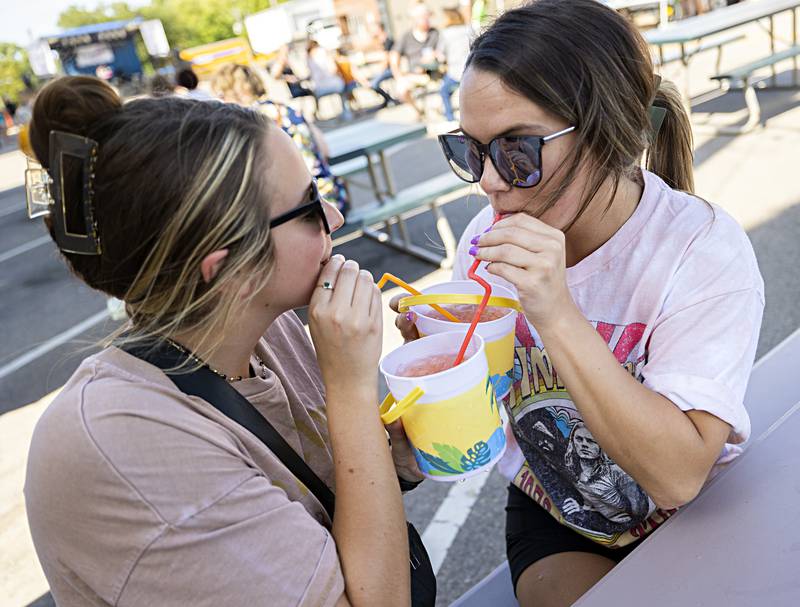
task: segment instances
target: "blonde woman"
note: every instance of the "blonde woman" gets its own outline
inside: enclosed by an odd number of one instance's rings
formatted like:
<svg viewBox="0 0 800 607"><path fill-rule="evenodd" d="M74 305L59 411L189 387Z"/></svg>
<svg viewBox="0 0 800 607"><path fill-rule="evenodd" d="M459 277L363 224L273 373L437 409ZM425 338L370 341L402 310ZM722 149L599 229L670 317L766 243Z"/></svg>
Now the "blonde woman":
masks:
<svg viewBox="0 0 800 607"><path fill-rule="evenodd" d="M261 113L235 105L172 98L137 100L124 105L110 87L94 78L66 77L47 85L37 99L30 134L33 150L50 174L63 177L53 189L58 201L47 224L69 266L85 284L125 301L132 321L116 343L84 361L39 421L32 440L24 494L34 545L58 605L407 605L409 601L408 541L396 471L407 481L419 480L407 444L396 435L391 451L378 415L376 369L381 343L380 294L368 272L332 253L330 233L343 223L336 208L320 199L300 154L288 136ZM183 372L207 374L274 427L337 498L332 521L318 499L255 434L222 413L213 401L193 396L176 387ZM136 353L137 343L170 352L185 365L169 375ZM308 305L313 346L292 309ZM77 174L67 155L90 169ZM75 230L82 226L87 232L76 241Z"/></svg>

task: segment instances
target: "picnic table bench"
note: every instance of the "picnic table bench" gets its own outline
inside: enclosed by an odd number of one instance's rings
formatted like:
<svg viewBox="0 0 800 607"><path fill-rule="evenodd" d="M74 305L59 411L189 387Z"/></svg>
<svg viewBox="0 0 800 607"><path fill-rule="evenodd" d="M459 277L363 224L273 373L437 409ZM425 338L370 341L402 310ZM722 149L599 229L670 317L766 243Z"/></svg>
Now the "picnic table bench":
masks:
<svg viewBox="0 0 800 607"><path fill-rule="evenodd" d="M449 171L397 192L389 167L386 152L391 147L423 138L427 135L427 128L420 124L387 123L376 120L370 120L329 132L326 136L331 152L330 160L332 173L348 180L361 171L367 170L375 200L366 206L354 209L348 214L345 228L334 240L335 247L361 235L444 268L451 268L455 256L456 240L446 217L440 209L440 205L468 190L469 186ZM438 233L444 246L444 255L439 255L412 242L403 216L421 208L428 209L434 214ZM384 183L383 187L378 181L378 166ZM395 235L395 227L400 235Z"/></svg>
<svg viewBox="0 0 800 607"><path fill-rule="evenodd" d="M761 120L761 113L760 104L754 88L754 76L756 72L766 67L775 68L776 64L787 59L796 59L800 53L800 45L795 45L787 49L768 55L734 69L716 74L712 78L728 85L737 84L742 87L748 112L747 122L740 126L721 127L716 130L718 134L736 135L748 132L757 126ZM798 86L796 69L793 75L793 88ZM773 88L782 88L773 85Z"/></svg>
<svg viewBox="0 0 800 607"><path fill-rule="evenodd" d="M800 532L794 524L800 492L794 479L800 467L800 451L795 447L800 428L800 381L797 371L800 354L800 333L800 328L755 363L744 400L751 418L753 438L743 454L707 485L696 499L676 513L580 599L575 605L582 607L626 606L671 607L678 605L698 605L740 607L755 605L795 606L800 595L800 579L796 574ZM508 563L504 562L453 603L450 607L516 607Z"/></svg>

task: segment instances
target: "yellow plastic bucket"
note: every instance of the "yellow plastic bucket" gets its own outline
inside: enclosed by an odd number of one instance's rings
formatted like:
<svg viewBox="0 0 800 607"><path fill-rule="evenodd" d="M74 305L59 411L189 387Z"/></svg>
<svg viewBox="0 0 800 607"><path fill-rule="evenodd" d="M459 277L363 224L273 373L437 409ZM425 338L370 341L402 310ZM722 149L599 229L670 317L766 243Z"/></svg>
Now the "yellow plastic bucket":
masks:
<svg viewBox="0 0 800 607"><path fill-rule="evenodd" d="M478 323L476 331L485 341L490 377L498 401L506 396L511 389L513 377L514 347L514 337L517 315L521 308L512 291L505 287L492 284L492 296L488 302L489 306L504 307L509 308L508 313L499 319ZM402 299L399 303L399 311L404 312L411 308L417 315L416 327L421 336L430 335L457 330L466 332L470 323L457 323L447 320L441 320L430 316L432 310L429 304L479 304L484 292L482 287L473 280L442 282L423 290L421 296L412 296Z"/></svg>
<svg viewBox="0 0 800 607"><path fill-rule="evenodd" d="M402 417L403 425L421 472L427 477L439 481L456 481L489 469L505 453L506 441L498 406L489 377L484 340L478 335L473 336L464 361L459 365L434 374L417 377L406 377L396 374L405 364L434 355L453 353L454 358L464 338L464 332L451 332L427 336L401 346L384 357L379 366L391 391L381 406L381 418L385 424L391 423Z"/></svg>

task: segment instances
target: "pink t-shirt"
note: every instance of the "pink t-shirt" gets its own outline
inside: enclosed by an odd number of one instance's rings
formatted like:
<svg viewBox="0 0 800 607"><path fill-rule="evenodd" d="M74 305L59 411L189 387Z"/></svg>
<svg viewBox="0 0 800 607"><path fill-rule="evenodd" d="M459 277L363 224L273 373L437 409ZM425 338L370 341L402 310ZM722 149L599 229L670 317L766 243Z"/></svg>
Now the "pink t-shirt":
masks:
<svg viewBox="0 0 800 607"><path fill-rule="evenodd" d="M112 346L85 360L40 419L32 439L25 490L26 506L35 547L57 604L62 607L93 605L143 606L168 605L248 606L259 605L335 605L345 587L328 516L317 500L256 437L201 399L183 394L159 369ZM232 384L264 415L322 479L332 488L333 468L325 414L323 388L313 348L299 319L292 312L277 319L255 350L270 370L267 379L251 378Z"/></svg>
<svg viewBox="0 0 800 607"><path fill-rule="evenodd" d="M742 402L755 355L764 305L764 286L751 245L743 229L724 210L690 195L670 189L658 176L643 170L644 191L638 207L626 223L603 246L566 271L567 285L580 310L607 342L620 364L647 387L663 395L683 411L704 410L729 423L733 428L717 464L731 461L741 450L736 446L750 435L750 420ZM610 546L624 546L648 533L672 514L658 509L642 488L595 444L533 325L520 314L517 320L515 364L507 406L510 418L507 453L498 466L501 472L560 521L597 542ZM463 280L473 259L468 254L469 240L492 224L492 210L487 207L472 220L459 243L453 279ZM482 265L479 273L491 281L512 288L507 282L487 273Z"/></svg>

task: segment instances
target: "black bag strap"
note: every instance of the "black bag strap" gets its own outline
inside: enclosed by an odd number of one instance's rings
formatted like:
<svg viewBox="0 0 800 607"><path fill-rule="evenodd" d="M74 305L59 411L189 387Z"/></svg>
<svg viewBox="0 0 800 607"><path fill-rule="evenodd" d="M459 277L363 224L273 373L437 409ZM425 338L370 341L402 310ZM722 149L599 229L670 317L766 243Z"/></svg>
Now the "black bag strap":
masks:
<svg viewBox="0 0 800 607"><path fill-rule="evenodd" d="M200 397L223 414L248 430L263 442L284 465L299 480L312 492L325 509L333 521L335 506L335 497L332 491L316 474L257 409L225 380L204 366L190 372L171 372L187 362L186 354L164 342L158 342L154 344L121 346L124 351L161 369L178 388L186 394Z"/></svg>

